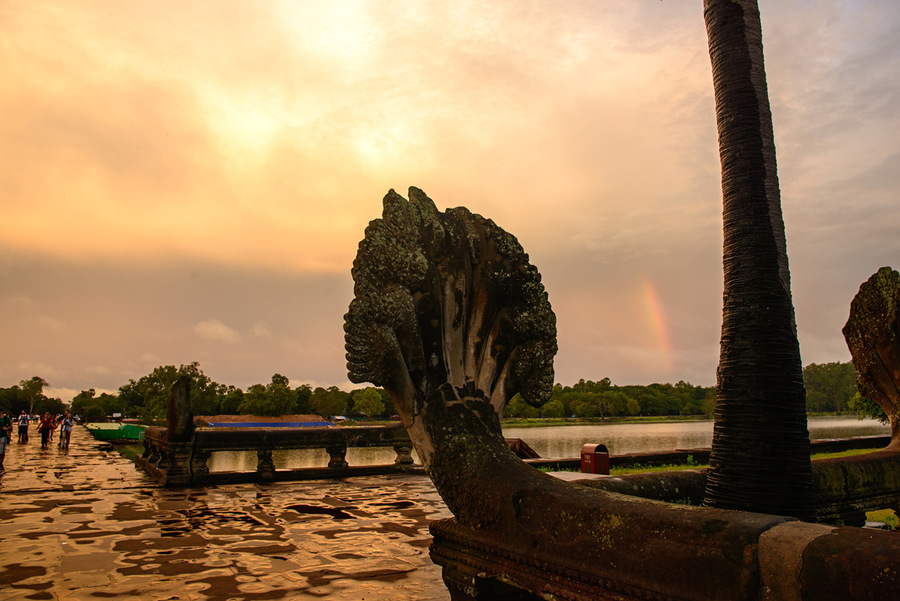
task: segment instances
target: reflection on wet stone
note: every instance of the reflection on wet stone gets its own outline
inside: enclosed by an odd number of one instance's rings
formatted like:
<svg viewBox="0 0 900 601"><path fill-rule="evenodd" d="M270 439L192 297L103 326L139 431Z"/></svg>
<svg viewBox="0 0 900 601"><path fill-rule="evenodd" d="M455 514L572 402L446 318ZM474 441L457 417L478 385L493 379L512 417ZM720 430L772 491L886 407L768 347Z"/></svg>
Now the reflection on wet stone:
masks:
<svg viewBox="0 0 900 601"><path fill-rule="evenodd" d="M162 490L118 454L99 451L85 429L75 429L69 454L40 450L37 445L12 446L6 458L7 472L0 477L0 601L19 599L149 599L281 600L311 598L343 599L446 600L450 597L428 556L429 522L450 516L425 475L397 475L322 481L231 485L202 489Z"/></svg>

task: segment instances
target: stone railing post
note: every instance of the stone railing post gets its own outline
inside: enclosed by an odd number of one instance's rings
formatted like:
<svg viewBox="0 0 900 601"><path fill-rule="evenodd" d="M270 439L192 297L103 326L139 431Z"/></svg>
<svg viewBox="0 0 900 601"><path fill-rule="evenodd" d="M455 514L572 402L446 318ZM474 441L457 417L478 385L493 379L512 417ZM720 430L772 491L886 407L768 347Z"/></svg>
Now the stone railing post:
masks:
<svg viewBox="0 0 900 601"><path fill-rule="evenodd" d="M398 466L414 465L414 461L412 455L412 443L408 444L395 444L393 448L396 453L394 464Z"/></svg>
<svg viewBox="0 0 900 601"><path fill-rule="evenodd" d="M191 470L195 480L199 477L203 477L209 475L209 468L207 464L208 459L211 457L211 451L204 449L199 449L195 448L190 460Z"/></svg>
<svg viewBox="0 0 900 601"><path fill-rule="evenodd" d="M275 472L275 466L272 457L272 448L258 448L257 453L258 460L257 467L257 471L261 480L269 481L274 480Z"/></svg>
<svg viewBox="0 0 900 601"><path fill-rule="evenodd" d="M191 447L189 442L179 442L169 441L168 448L161 453L161 459L158 465L160 469L165 471L164 484L178 486L191 484L192 478L189 466L191 455Z"/></svg>
<svg viewBox="0 0 900 601"><path fill-rule="evenodd" d="M144 441L144 449L141 458L149 464L155 466L160 458L159 448L157 442L152 438L148 436L145 436Z"/></svg>
<svg viewBox="0 0 900 601"><path fill-rule="evenodd" d="M334 444L336 445L327 446L326 451L329 456L328 468L345 468L349 466L346 460L347 447L343 444Z"/></svg>

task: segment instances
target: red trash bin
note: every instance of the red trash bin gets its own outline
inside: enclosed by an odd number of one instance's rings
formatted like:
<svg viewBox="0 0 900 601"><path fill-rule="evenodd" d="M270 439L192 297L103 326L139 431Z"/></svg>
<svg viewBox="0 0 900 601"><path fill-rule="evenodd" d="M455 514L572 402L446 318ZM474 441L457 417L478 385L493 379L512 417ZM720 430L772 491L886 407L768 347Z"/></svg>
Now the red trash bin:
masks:
<svg viewBox="0 0 900 601"><path fill-rule="evenodd" d="M581 473L587 473L609 475L610 471L609 454L607 447L602 444L586 444L582 446L581 455Z"/></svg>

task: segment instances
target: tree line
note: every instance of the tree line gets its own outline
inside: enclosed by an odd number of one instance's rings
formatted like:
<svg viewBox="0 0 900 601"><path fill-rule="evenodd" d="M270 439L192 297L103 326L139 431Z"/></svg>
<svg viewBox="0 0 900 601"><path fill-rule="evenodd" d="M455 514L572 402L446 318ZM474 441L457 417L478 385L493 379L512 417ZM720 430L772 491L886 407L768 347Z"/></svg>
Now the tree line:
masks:
<svg viewBox="0 0 900 601"><path fill-rule="evenodd" d="M65 412L66 406L61 399L47 397L44 393L44 388L49 386L48 382L41 377L35 376L28 380L23 380L17 385L7 388L0 388L0 407L9 414L13 416L19 415L23 410L30 415L49 413L53 415L57 415Z"/></svg>
<svg viewBox="0 0 900 601"><path fill-rule="evenodd" d="M72 399L69 410L87 420L103 419L115 414L155 422L165 418L172 385L183 375L191 378L191 404L195 415L254 415L267 416L316 414L328 418L337 416L388 419L396 413L393 402L384 390L372 386L346 392L334 386L314 388L304 384L292 388L287 377L276 373L267 384L253 384L245 390L216 382L204 374L198 362L177 367L170 365L157 367L149 374L121 386L115 394L97 393L95 389L83 390ZM604 418L618 416L712 416L715 408L715 387L703 387L680 381L675 384L615 385L607 377L597 381L581 380L570 386L555 384L550 400L540 408L529 406L518 394L509 402L504 413L506 417L558 418L565 417ZM858 394L852 363L809 364L803 370L808 412L839 413L850 411L887 420L879 406ZM8 388L0 388L0 407L15 416L24 410L31 414L47 412L58 414L67 409L62 399L44 396L43 389L51 385L42 378L37 376Z"/></svg>
<svg viewBox="0 0 900 601"><path fill-rule="evenodd" d="M339 416L374 418L389 418L393 412L393 405L386 392L371 387L345 392L334 386L314 388L305 384L292 387L288 378L276 372L269 382L250 385L246 390L214 381L205 374L197 361L177 368L173 365L161 366L137 380L132 380L120 387L117 394L102 393L98 395L94 389L82 391L72 399L71 411L88 419L95 419L116 413L149 421L165 419L172 386L182 376L190 377L191 384L190 400L194 415L248 415L270 416L315 414L328 418Z"/></svg>
<svg viewBox="0 0 900 601"><path fill-rule="evenodd" d="M627 385L621 386L613 385L608 377L598 381L582 380L571 386L555 385L549 401L540 408L531 407L518 395L512 398L505 411L505 416L530 418L537 417L557 418L562 417L600 417L652 415L653 416L712 415L715 404L715 388L695 386L683 381L674 384Z"/></svg>
<svg viewBox="0 0 900 601"><path fill-rule="evenodd" d="M569 417L650 416L701 416L712 417L715 409L716 387L703 387L680 381L675 384L660 384L615 386L606 377L599 381L582 380L571 386L555 385L550 401L540 408L530 407L519 397L513 397L504 414L509 417ZM878 405L858 393L855 370L851 362L833 362L822 364L811 363L803 369L807 408L808 413L837 413L852 412L886 421L887 417Z"/></svg>

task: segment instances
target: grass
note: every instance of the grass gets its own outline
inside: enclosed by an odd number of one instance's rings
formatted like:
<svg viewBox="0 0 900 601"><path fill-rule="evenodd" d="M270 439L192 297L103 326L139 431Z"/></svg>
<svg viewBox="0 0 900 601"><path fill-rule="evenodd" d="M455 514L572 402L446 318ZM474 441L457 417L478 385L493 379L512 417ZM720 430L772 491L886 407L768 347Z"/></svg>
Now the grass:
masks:
<svg viewBox="0 0 900 601"><path fill-rule="evenodd" d="M882 449L852 449L846 451L826 453L818 453L811 456L812 460L819 459L832 458L850 456L865 454L873 452Z"/></svg>
<svg viewBox="0 0 900 601"><path fill-rule="evenodd" d="M132 445L115 445L115 450L128 459L132 461L143 454L144 450L143 444L137 445Z"/></svg>
<svg viewBox="0 0 900 601"><path fill-rule="evenodd" d="M881 510L875 511L865 513L867 521L886 523L892 530L897 530L900 525L900 520L893 509L885 509Z"/></svg>
<svg viewBox="0 0 900 601"><path fill-rule="evenodd" d="M505 427L567 426L572 425L601 425L623 423L648 423L671 422L709 421L713 419L701 414L696 415L676 416L608 416L602 419L598 417L588 418L531 418L505 417L502 422Z"/></svg>
<svg viewBox="0 0 900 601"><path fill-rule="evenodd" d="M667 471L675 471L691 469L703 469L708 467L708 464L696 462L689 455L687 462L675 464L651 465L636 464L624 466L612 466L610 469L610 475L616 476L620 475L644 473ZM854 449L840 452L824 453L812 454L811 459L819 459L841 457L859 455L869 453L880 449ZM544 469L544 471L556 471L554 470Z"/></svg>

